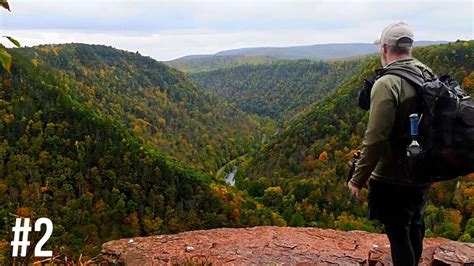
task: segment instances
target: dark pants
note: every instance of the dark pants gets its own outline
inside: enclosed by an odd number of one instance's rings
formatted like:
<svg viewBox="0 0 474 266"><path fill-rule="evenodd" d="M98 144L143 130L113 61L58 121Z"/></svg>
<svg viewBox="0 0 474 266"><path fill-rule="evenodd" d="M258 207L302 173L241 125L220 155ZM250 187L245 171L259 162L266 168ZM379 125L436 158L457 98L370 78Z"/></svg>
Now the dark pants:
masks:
<svg viewBox="0 0 474 266"><path fill-rule="evenodd" d="M395 266L400 265L406 266L417 265L422 253L424 233L425 234L424 215L430 185L420 186L407 186L391 184L375 180L370 178L369 183L368 202L369 210L368 219L376 219L384 224L386 233L390 242L392 259Z"/></svg>

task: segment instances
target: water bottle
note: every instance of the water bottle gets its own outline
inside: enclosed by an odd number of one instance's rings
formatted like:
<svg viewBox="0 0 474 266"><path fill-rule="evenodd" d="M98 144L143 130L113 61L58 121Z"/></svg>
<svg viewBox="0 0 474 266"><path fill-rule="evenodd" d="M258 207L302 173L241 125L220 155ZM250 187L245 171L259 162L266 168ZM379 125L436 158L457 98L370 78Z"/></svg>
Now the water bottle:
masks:
<svg viewBox="0 0 474 266"><path fill-rule="evenodd" d="M418 135L418 120L419 122L418 114L414 113L409 116L410 120L410 133L412 140L407 149L407 156L410 157L414 157L418 155L422 152L422 148L417 141Z"/></svg>

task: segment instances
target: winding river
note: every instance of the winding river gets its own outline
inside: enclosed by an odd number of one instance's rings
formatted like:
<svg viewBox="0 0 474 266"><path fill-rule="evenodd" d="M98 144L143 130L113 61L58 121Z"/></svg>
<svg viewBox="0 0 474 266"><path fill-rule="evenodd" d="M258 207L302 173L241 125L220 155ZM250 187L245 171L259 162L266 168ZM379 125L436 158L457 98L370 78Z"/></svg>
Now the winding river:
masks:
<svg viewBox="0 0 474 266"><path fill-rule="evenodd" d="M238 169L239 168L235 165L234 165L230 171L226 173L224 179L226 183L232 186L236 185L235 184L235 175ZM248 154L244 154L244 155L238 157L230 161L220 168L216 173L215 177L218 178L221 176L226 167L232 164L235 164L236 162L237 160L245 158Z"/></svg>

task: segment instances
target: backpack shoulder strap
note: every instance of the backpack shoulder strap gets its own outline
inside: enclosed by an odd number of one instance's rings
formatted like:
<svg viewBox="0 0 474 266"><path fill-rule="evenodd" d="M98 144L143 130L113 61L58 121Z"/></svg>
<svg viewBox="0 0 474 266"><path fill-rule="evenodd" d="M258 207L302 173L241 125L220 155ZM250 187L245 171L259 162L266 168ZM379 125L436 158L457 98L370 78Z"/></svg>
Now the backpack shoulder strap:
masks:
<svg viewBox="0 0 474 266"><path fill-rule="evenodd" d="M404 79L408 81L412 84L413 84L417 93L419 92L419 90L425 82L425 79L420 75L416 73L406 69L402 68L389 68L385 70L378 76L380 77L384 75L389 74L395 75ZM400 104L399 102L400 96L398 91L398 97L396 98L396 102L397 108Z"/></svg>
<svg viewBox="0 0 474 266"><path fill-rule="evenodd" d="M407 80L414 85L417 91L425 82L425 79L420 75L406 69L400 68L390 68L385 71L384 71L383 75L390 74L398 76Z"/></svg>

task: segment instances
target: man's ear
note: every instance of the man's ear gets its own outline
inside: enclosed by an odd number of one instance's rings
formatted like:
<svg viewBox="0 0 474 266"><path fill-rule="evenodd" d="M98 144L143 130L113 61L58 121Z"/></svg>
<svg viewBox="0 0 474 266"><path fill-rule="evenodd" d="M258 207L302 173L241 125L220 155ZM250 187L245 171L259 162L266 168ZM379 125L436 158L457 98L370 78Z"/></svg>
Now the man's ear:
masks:
<svg viewBox="0 0 474 266"><path fill-rule="evenodd" d="M382 50L383 54L386 54L387 52L387 48L388 50L387 44L382 44Z"/></svg>

